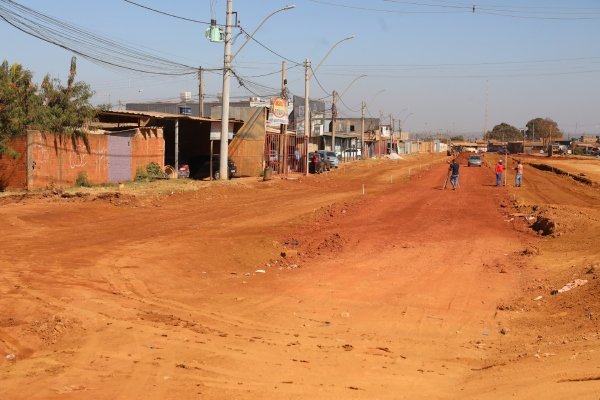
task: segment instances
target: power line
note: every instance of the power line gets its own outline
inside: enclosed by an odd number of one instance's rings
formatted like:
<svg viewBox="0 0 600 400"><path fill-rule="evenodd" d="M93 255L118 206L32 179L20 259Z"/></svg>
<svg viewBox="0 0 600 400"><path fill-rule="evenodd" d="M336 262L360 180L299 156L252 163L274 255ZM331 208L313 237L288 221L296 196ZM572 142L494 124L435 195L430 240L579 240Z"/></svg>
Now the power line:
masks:
<svg viewBox="0 0 600 400"><path fill-rule="evenodd" d="M202 21L180 16L165 12L134 2L130 0L122 0L133 5L153 12L164 15L174 18L191 22L202 24L211 25L211 22Z"/></svg>
<svg viewBox="0 0 600 400"><path fill-rule="evenodd" d="M137 47L128 46L87 31L79 27L41 13L10 0L0 0L0 17L13 27L27 34L72 52L97 64L124 69L147 74L179 76L186 75L192 75L197 73L197 67L182 64L141 50Z"/></svg>

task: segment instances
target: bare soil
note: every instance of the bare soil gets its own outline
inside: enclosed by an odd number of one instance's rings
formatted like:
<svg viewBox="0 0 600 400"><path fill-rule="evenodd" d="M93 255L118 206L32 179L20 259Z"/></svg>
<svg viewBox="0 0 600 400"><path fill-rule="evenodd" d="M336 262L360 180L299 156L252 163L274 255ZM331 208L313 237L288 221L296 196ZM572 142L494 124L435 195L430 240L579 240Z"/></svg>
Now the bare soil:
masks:
<svg viewBox="0 0 600 400"><path fill-rule="evenodd" d="M47 193L0 197L0 399L385 399L411 399L600 398L600 278L600 189L548 172L526 167L523 188L494 187L493 156L486 156L485 166L468 168L463 157L458 191L442 188L447 174L446 156L422 155L399 160L351 162L328 174L267 181L247 178L226 182L174 185L167 182L134 190L129 187L78 194ZM588 283L558 294L550 294L577 278ZM541 219L546 221L544 229L530 228Z"/></svg>

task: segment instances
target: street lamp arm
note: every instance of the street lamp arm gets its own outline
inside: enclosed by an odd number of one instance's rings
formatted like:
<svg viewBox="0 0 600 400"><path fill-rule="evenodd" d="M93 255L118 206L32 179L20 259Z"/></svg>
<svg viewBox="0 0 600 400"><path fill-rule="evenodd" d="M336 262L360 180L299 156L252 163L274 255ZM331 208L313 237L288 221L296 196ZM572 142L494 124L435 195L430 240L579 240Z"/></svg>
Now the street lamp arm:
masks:
<svg viewBox="0 0 600 400"><path fill-rule="evenodd" d="M325 60L330 54L336 46L343 42L354 38L356 36L352 35L351 35L335 43L329 50L323 58L316 67L316 68L313 69L313 74L316 74L317 71L322 64Z"/></svg>
<svg viewBox="0 0 600 400"><path fill-rule="evenodd" d="M280 12L285 11L292 9L296 7L295 5L288 5L280 9L274 11L270 14L264 18L254 31L250 34L249 34L247 39L246 40L240 47L232 57L231 55L231 62L237 56L246 45L254 36L257 32L264 24L269 18L275 14Z"/></svg>
<svg viewBox="0 0 600 400"><path fill-rule="evenodd" d="M349 83L349 84L342 92L339 96L341 99L344 95L355 82L360 79L367 76L367 75L364 74L359 76L355 78L354 79L354 80Z"/></svg>

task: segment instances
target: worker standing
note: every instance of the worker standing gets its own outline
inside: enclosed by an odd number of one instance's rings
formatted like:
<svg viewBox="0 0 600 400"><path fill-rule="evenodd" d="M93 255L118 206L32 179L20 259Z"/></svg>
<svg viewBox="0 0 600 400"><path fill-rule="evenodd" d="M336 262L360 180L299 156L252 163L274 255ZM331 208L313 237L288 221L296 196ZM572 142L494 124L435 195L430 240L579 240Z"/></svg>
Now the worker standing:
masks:
<svg viewBox="0 0 600 400"><path fill-rule="evenodd" d="M504 169L503 167L502 160L503 159L499 159L499 160L495 167L496 179L496 186L500 186L502 182L502 177Z"/></svg>
<svg viewBox="0 0 600 400"><path fill-rule="evenodd" d="M522 185L523 166L520 160L518 163L516 167L515 168L516 173L515 178L515 187L521 187Z"/></svg>
<svg viewBox="0 0 600 400"><path fill-rule="evenodd" d="M453 189L454 191L458 187L459 169L459 165L455 158L450 165L449 168L451 174L450 179Z"/></svg>

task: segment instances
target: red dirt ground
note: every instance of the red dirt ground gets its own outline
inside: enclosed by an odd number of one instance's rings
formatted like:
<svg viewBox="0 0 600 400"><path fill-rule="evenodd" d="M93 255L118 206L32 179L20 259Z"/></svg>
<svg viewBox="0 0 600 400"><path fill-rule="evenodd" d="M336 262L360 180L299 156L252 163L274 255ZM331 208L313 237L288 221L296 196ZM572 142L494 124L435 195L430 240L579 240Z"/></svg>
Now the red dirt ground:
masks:
<svg viewBox="0 0 600 400"><path fill-rule="evenodd" d="M599 299L600 190L564 177L526 167L523 188L494 187L493 156L487 155L484 168L466 168L463 156L459 191L441 190L447 170L446 157L422 155L400 160L354 162L326 175L263 182L248 178L226 183L203 183L195 191L170 194L93 193L79 197L35 196L0 198L0 229L3 239L0 255L0 399L24 399L404 399L600 398ZM549 293L575 278L588 279L588 284L554 296ZM528 227L536 218L555 223L541 235Z"/></svg>

